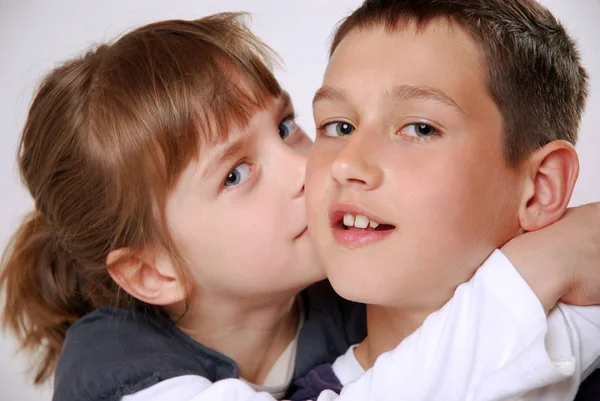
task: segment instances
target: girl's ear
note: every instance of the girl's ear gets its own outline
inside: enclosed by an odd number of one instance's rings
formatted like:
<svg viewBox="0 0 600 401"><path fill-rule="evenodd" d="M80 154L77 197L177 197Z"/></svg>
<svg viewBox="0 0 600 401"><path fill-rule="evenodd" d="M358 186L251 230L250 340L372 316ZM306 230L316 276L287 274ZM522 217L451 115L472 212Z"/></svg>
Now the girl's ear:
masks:
<svg viewBox="0 0 600 401"><path fill-rule="evenodd" d="M107 258L108 271L113 280L124 290L132 296L139 300L152 305L167 306L185 300L186 296L186 291L184 283L177 271L173 262L164 252L159 252L153 249L149 250L138 251L127 248L120 248L110 252Z"/></svg>

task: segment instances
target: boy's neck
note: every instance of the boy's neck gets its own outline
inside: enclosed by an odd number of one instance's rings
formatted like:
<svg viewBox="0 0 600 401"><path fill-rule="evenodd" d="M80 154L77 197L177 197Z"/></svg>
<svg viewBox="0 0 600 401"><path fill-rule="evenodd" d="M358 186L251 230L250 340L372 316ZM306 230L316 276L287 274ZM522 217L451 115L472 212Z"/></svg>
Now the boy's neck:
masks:
<svg viewBox="0 0 600 401"><path fill-rule="evenodd" d="M225 355L235 361L239 370L239 376L254 384L262 384L264 380L279 357L294 338L298 328L299 320L299 300L294 294L270 299L260 304L251 304L247 302L203 299L196 302L188 308L188 312L180 319L176 321L177 326L189 336L203 345Z"/></svg>
<svg viewBox="0 0 600 401"><path fill-rule="evenodd" d="M368 336L355 350L355 355L361 366L365 369L371 368L380 355L395 348L407 337L419 328L430 314L440 309L453 297L457 287L461 284L469 281L483 262L465 263L465 266L477 266L472 268L466 268L457 274L455 283L447 283L446 288L438 288L429 298L429 303L418 306L385 306L373 304L367 304L367 328ZM488 256L481 256L483 261Z"/></svg>
<svg viewBox="0 0 600 401"><path fill-rule="evenodd" d="M367 324L368 336L355 350L355 355L359 363L365 370L371 368L379 356L384 353L395 349L402 340L407 337L420 327L429 314L442 307L443 303L439 307L435 307L409 310L392 307L387 307L376 305L367 305Z"/></svg>

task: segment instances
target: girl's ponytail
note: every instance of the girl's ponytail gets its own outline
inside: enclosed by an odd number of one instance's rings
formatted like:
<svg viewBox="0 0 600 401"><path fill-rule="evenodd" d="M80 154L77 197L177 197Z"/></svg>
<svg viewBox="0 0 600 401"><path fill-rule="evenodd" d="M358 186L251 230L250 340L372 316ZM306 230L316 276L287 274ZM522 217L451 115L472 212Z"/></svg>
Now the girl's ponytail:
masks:
<svg viewBox="0 0 600 401"><path fill-rule="evenodd" d="M81 296L78 290L76 269L74 263L55 240L55 235L44 214L37 211L28 215L8 245L2 259L3 270L0 274L0 287L5 291L5 302L3 318L3 324L13 330L17 335L22 347L34 351L41 350L40 361L35 374L35 383L41 383L52 373L62 346L68 326L88 311L87 303Z"/></svg>
<svg viewBox="0 0 600 401"><path fill-rule="evenodd" d="M95 70L105 46L97 49L52 71L42 83L34 99L21 137L18 162L22 179L35 200L36 208L24 220L6 247L0 263L0 289L5 295L2 323L15 333L23 348L40 357L39 362L35 364L35 383L40 384L53 373L68 327L76 320L93 309L79 288L82 272L71 252L73 243L69 220L82 219L70 203L79 201L74 192L83 188L74 181L77 173L72 171L77 152L75 137L83 131L88 98ZM67 206L74 216L64 220Z"/></svg>

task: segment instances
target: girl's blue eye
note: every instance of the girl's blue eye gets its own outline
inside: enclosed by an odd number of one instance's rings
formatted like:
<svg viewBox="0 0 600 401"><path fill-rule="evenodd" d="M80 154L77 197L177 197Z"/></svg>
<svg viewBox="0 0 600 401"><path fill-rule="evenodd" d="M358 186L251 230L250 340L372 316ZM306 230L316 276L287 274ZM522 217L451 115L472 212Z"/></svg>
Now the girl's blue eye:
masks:
<svg viewBox="0 0 600 401"><path fill-rule="evenodd" d="M293 134L297 127L295 122L293 119L289 118L280 123L278 127L279 134L281 138L285 140L288 137L292 134Z"/></svg>
<svg viewBox="0 0 600 401"><path fill-rule="evenodd" d="M223 186L228 187L232 187L240 184L245 181L248 177L251 171L251 167L248 163L242 162L235 167L228 175Z"/></svg>
<svg viewBox="0 0 600 401"><path fill-rule="evenodd" d="M324 130L326 136L334 137L351 135L355 129L352 125L346 122L333 122L325 125Z"/></svg>
<svg viewBox="0 0 600 401"><path fill-rule="evenodd" d="M405 126L401 129L400 134L405 136L423 139L433 136L439 133L437 129L436 129L430 125L422 123L414 123Z"/></svg>

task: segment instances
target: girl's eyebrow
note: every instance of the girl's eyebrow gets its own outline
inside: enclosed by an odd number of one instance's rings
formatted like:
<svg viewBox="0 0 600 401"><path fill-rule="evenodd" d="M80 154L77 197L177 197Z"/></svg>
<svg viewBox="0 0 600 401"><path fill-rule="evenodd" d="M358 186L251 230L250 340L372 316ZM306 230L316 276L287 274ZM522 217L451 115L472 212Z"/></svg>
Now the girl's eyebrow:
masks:
<svg viewBox="0 0 600 401"><path fill-rule="evenodd" d="M284 110L292 106L292 103L291 98L288 92L286 91L282 91L281 94L280 98L281 100L281 109Z"/></svg>
<svg viewBox="0 0 600 401"><path fill-rule="evenodd" d="M242 134L221 144L216 145L213 149L209 150L203 158L204 163L202 164L205 166L201 175L202 179L207 180L213 177L222 165L238 155L248 144L250 137L249 135ZM280 112L281 114L287 109L292 107L292 103L290 95L286 91L282 91L278 100Z"/></svg>
<svg viewBox="0 0 600 401"><path fill-rule="evenodd" d="M247 145L250 139L249 135L242 135L221 145L216 146L203 158L205 167L201 175L204 180L211 179L221 166L238 155Z"/></svg>

